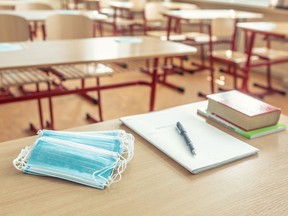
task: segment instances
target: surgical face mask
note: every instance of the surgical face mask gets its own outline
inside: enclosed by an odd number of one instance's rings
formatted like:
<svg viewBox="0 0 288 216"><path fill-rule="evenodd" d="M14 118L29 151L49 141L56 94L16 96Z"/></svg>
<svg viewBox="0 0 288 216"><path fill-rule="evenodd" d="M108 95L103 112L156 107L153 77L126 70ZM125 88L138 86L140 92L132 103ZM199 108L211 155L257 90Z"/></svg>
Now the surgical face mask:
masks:
<svg viewBox="0 0 288 216"><path fill-rule="evenodd" d="M134 137L130 134L127 133L123 130L100 131L84 132L67 132L48 130L40 130L37 134L41 137L49 137L68 141L82 143L82 144L94 146L108 150L120 153L124 157L125 157L128 162L132 159L134 150Z"/></svg>
<svg viewBox="0 0 288 216"><path fill-rule="evenodd" d="M133 155L134 137L124 131L87 132L65 132L44 130L39 132L39 137L34 144L23 149L17 158L13 162L14 166L25 173L37 175L48 176L55 177L102 189L112 183L121 179L121 175L126 168L127 163L132 159Z"/></svg>

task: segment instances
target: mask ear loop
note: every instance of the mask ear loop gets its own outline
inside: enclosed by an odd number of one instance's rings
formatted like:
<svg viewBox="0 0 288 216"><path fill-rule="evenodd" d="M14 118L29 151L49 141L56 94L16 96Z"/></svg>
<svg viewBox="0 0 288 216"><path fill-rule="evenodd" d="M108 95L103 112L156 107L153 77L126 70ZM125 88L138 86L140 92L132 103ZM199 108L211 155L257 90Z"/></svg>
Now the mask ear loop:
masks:
<svg viewBox="0 0 288 216"><path fill-rule="evenodd" d="M118 160L114 162L114 163L109 166L105 167L100 170L95 171L93 174L93 178L97 185L101 187L109 186L114 182L113 178L114 179L120 175L120 179L119 180L121 179L121 173L115 172L116 168L118 165L120 161L119 157ZM112 169L113 169L112 174L109 178L105 178L102 174L111 169ZM101 178L106 183L102 183L97 180L97 177Z"/></svg>
<svg viewBox="0 0 288 216"><path fill-rule="evenodd" d="M121 142L122 140L121 150L122 156L124 156L128 162L133 158L134 154L134 143L135 139L133 135L125 132L126 131L120 131L119 135Z"/></svg>
<svg viewBox="0 0 288 216"><path fill-rule="evenodd" d="M28 157L30 156L31 150L29 146L26 146L24 149L23 148L17 158L13 160L13 166L20 171L24 171L28 162Z"/></svg>

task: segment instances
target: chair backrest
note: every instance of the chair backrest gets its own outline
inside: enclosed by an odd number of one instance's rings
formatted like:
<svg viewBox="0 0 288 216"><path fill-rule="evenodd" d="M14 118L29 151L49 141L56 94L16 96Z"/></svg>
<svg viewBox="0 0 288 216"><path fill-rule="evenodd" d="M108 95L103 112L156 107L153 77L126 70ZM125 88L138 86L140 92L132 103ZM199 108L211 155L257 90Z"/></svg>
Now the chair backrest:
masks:
<svg viewBox="0 0 288 216"><path fill-rule="evenodd" d="M29 23L26 19L19 16L13 15L4 14L0 14L0 42L11 42L26 41L32 38L30 36L30 33Z"/></svg>
<svg viewBox="0 0 288 216"><path fill-rule="evenodd" d="M16 3L15 10L51 10L53 9L51 5L44 3L28 2L27 3L23 3L17 4Z"/></svg>
<svg viewBox="0 0 288 216"><path fill-rule="evenodd" d="M45 38L48 40L69 39L74 39L87 38L94 37L94 26L93 21L89 18L83 15L65 14L58 14L50 16L46 19L45 24Z"/></svg>
<svg viewBox="0 0 288 216"><path fill-rule="evenodd" d="M212 27L213 35L217 36L218 37L231 37L233 35L235 28L235 20L231 19L216 19L212 21Z"/></svg>
<svg viewBox="0 0 288 216"><path fill-rule="evenodd" d="M149 21L163 20L163 17L161 13L165 9L163 5L159 2L147 2L145 5L144 12L145 18L148 22Z"/></svg>
<svg viewBox="0 0 288 216"><path fill-rule="evenodd" d="M133 7L136 8L140 9L143 8L144 10L145 6L146 2L147 4L147 0L129 0L133 3Z"/></svg>
<svg viewBox="0 0 288 216"><path fill-rule="evenodd" d="M110 7L109 2L108 0L99 0L100 8L109 8Z"/></svg>

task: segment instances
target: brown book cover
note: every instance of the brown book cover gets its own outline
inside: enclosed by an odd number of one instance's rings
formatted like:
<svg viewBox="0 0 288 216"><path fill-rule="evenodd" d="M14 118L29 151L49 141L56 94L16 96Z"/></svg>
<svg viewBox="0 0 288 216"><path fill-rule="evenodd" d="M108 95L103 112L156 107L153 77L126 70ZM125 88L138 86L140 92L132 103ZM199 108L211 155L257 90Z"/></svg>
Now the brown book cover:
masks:
<svg viewBox="0 0 288 216"><path fill-rule="evenodd" d="M248 131L257 129L277 124L279 120L281 112L281 109L264 102L260 100L235 90L230 91L208 95L208 106L207 110L212 113L244 130Z"/></svg>

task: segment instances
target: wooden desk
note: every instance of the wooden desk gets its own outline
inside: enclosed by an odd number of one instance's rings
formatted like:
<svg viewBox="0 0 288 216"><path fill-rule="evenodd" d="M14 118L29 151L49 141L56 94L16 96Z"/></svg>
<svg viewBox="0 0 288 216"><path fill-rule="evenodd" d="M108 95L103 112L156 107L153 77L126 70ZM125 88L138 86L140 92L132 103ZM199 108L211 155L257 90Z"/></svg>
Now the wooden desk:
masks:
<svg viewBox="0 0 288 216"><path fill-rule="evenodd" d="M27 68L36 67L44 67L56 65L101 62L105 62L118 60L139 59L152 58L154 63L154 69L151 82L140 80L139 81L119 83L110 85L102 85L99 87L90 87L65 91L41 92L37 94L37 98L42 98L50 96L54 96L79 93L101 89L109 89L140 84L151 87L150 102L149 110L153 110L155 101L157 77L157 67L159 58L170 56L179 56L188 54L192 54L196 52L196 48L181 44L164 41L150 37L104 37L102 38L97 38L51 41L39 41L23 43L19 43L22 47L22 49L4 52L0 52L0 70L7 69ZM4 100L0 100L0 104L3 103L35 99L35 95L26 95L20 97L12 98L8 98ZM102 50L108 50L105 52Z"/></svg>
<svg viewBox="0 0 288 216"><path fill-rule="evenodd" d="M129 10L135 12L140 12L144 11L145 7L145 5L134 5L136 4L130 1L110 1L109 4L111 7L116 8ZM164 2L165 1L161 2L162 7L168 10L179 10L189 6L189 9L196 9L199 7L195 6L197 5L184 3L178 2Z"/></svg>
<svg viewBox="0 0 288 216"><path fill-rule="evenodd" d="M127 1L109 1L109 5L113 8L117 9L128 10L131 12L143 12L144 10L145 4L136 4L135 5L136 1L135 2Z"/></svg>
<svg viewBox="0 0 288 216"><path fill-rule="evenodd" d="M4 10L0 10L0 14L7 14L20 16L28 20L29 21L33 21L42 22L46 20L49 16L57 14L66 14L79 15L83 15L88 17L91 19L96 21L103 20L107 19L107 16L103 14L100 14L96 11L90 11L70 10L31 10L27 11L23 10L14 11Z"/></svg>
<svg viewBox="0 0 288 216"><path fill-rule="evenodd" d="M287 42L288 36L288 22L247 22L243 23L238 23L236 27L240 29L244 32L245 38L246 52L248 56L245 66L243 70L247 77L243 80L242 89L244 91L249 92L248 86L250 67L263 66L267 65L267 86L255 84L259 87L268 91L263 94L265 95L275 93L285 94L285 92L281 90L273 88L272 86L270 65L278 64L283 63L288 63L288 54L287 50L283 51L277 50L273 50L270 39L276 40L279 39ZM256 37L260 35L267 39L267 45L264 50L263 57L261 52L257 53L256 51L254 54L254 46ZM256 63L251 62L251 58L252 54L254 55L258 55L262 58L262 62Z"/></svg>
<svg viewBox="0 0 288 216"><path fill-rule="evenodd" d="M234 134L237 138L242 139L261 150L257 155L207 171L197 175L193 175L150 144L121 124L119 120L114 120L73 129L77 131L123 129L135 135L135 155L123 175L121 181L113 184L103 191L58 179L28 175L20 172L13 167L12 160L16 158L22 148L33 143L34 137L0 143L0 191L1 199L0 204L1 214L6 215L136 215L162 215L175 216L190 215L205 216L209 215L218 216L251 215L255 216L288 215L288 209L288 168L287 145L288 135L287 131L277 133L249 141ZM287 117L282 116L280 121L288 123Z"/></svg>
<svg viewBox="0 0 288 216"><path fill-rule="evenodd" d="M200 20L201 22L206 21L210 21L218 19L233 19L236 23L242 20L262 18L263 16L262 14L242 11L229 10L215 9L201 9L197 10L180 10L164 11L163 14L168 19L167 30L167 39L169 40L171 32L172 32L174 23L179 26L181 20L187 21ZM213 34L210 22L204 25L207 27L207 32L209 36L209 40L208 44L209 48L209 53L212 53L213 49L213 43L212 38ZM209 67L204 67L204 69L210 69L211 73L210 72L211 80L211 93L215 92L214 91L214 85L213 64L213 60L209 54Z"/></svg>
<svg viewBox="0 0 288 216"><path fill-rule="evenodd" d="M237 26L238 27L242 29L260 34L269 35L285 39L286 38L288 38L288 22L246 22L244 23L238 23Z"/></svg>

